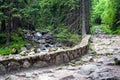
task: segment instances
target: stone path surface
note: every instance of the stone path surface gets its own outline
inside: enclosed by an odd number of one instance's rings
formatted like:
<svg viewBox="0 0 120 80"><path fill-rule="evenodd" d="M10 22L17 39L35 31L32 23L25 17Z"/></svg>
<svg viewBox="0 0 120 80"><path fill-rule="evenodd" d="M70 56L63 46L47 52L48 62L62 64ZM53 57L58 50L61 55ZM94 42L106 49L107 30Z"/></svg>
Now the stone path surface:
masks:
<svg viewBox="0 0 120 80"><path fill-rule="evenodd" d="M90 42L90 48L89 53L80 58L79 58L68 63L56 66L52 66L38 69L34 69L24 70L20 72L14 72L10 74L2 75L0 76L0 80L120 80L120 45L120 36L114 35L103 35L100 34L96 35L92 35Z"/></svg>

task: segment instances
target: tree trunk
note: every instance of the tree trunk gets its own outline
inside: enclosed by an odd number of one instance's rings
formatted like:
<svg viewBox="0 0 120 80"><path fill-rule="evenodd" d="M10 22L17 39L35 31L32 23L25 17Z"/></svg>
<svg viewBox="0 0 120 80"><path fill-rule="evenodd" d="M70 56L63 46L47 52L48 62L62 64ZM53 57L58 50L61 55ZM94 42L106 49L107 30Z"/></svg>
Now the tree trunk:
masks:
<svg viewBox="0 0 120 80"><path fill-rule="evenodd" d="M90 32L90 27L89 23L90 17L90 0L86 0L85 5L85 9L86 11L85 12L86 16L85 14L86 18L86 26L85 24L86 29L86 33L89 34Z"/></svg>
<svg viewBox="0 0 120 80"><path fill-rule="evenodd" d="M85 18L86 20L85 15L85 0L82 0L82 6L81 4L82 8L82 35L86 35L86 27L85 24L86 26L85 21L86 21Z"/></svg>
<svg viewBox="0 0 120 80"><path fill-rule="evenodd" d="M6 44L7 46L10 42L11 38L11 27L12 19L11 21L12 17L11 8L9 6L7 14L8 16L8 23L7 21L8 25L6 27L6 36L7 34Z"/></svg>
<svg viewBox="0 0 120 80"><path fill-rule="evenodd" d="M9 45L11 38L11 16L8 21L8 25L6 27L6 33L7 37L6 41L6 45Z"/></svg>
<svg viewBox="0 0 120 80"><path fill-rule="evenodd" d="M5 20L2 20L1 23L1 27L0 32L5 32L5 29L6 25Z"/></svg>
<svg viewBox="0 0 120 80"><path fill-rule="evenodd" d="M1 27L0 32L5 32L6 22L5 20L1 20ZM3 14L5 13L5 9L3 8L1 9L0 10ZM0 4L0 5L4 5L4 1L3 0Z"/></svg>
<svg viewBox="0 0 120 80"><path fill-rule="evenodd" d="M18 26L19 22L19 18L14 17L13 19L12 17L12 24L13 24L12 28L12 32L18 33L18 29L19 25Z"/></svg>

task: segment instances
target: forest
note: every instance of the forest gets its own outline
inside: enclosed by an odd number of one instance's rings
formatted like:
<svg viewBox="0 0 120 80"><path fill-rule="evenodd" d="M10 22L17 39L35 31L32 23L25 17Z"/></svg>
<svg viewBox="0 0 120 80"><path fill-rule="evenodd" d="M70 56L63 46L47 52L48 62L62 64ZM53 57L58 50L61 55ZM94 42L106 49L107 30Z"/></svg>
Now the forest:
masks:
<svg viewBox="0 0 120 80"><path fill-rule="evenodd" d="M70 41L76 43L80 42L80 41L82 37L82 33L95 34L94 26L98 26L106 32L106 34L120 34L120 0L73 0L0 0L0 54L11 54L16 52L17 49L18 53L20 52L20 48L22 47L29 42L23 39L23 34L22 32L23 30L40 31L50 30L53 34L54 37L56 37L56 41L58 41L58 42L63 40ZM82 28L84 25L85 31L82 30ZM85 7L85 11L84 9Z"/></svg>
<svg viewBox="0 0 120 80"><path fill-rule="evenodd" d="M104 31L108 34L120 34L120 16L119 18L120 14L120 4L119 6L120 2L119 0L92 0L91 3L92 6L91 11L91 25L99 25L101 29L106 30ZM91 32L95 29L91 28Z"/></svg>

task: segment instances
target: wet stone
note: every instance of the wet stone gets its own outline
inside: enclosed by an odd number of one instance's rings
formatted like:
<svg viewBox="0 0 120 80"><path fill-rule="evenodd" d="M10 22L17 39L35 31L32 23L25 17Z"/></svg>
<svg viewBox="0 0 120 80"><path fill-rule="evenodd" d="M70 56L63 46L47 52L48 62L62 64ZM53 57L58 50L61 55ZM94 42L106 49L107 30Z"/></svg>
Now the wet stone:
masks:
<svg viewBox="0 0 120 80"><path fill-rule="evenodd" d="M42 36L43 35L39 32L38 32L34 34L34 38L36 39L40 39Z"/></svg>

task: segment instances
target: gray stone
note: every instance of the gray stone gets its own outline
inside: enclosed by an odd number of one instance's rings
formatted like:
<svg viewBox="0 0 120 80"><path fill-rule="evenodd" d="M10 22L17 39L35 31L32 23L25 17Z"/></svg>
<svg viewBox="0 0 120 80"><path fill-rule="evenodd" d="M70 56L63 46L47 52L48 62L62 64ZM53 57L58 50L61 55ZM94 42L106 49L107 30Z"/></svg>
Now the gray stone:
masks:
<svg viewBox="0 0 120 80"><path fill-rule="evenodd" d="M117 80L115 76L110 72L110 69L106 68L102 68L100 69L96 69L96 71L91 74L91 76L92 80Z"/></svg>
<svg viewBox="0 0 120 80"><path fill-rule="evenodd" d="M1 64L0 65L0 74L4 74L6 71L5 66Z"/></svg>
<svg viewBox="0 0 120 80"><path fill-rule="evenodd" d="M29 55L34 55L35 53L36 52L32 51L27 54Z"/></svg>
<svg viewBox="0 0 120 80"><path fill-rule="evenodd" d="M58 64L63 63L63 55L60 55L56 56L55 64Z"/></svg>
<svg viewBox="0 0 120 80"><path fill-rule="evenodd" d="M94 71L98 73L103 72L109 72L111 69L104 67L103 68L97 69Z"/></svg>
<svg viewBox="0 0 120 80"><path fill-rule="evenodd" d="M95 59L93 60L98 63L103 63L105 59L102 57L103 58Z"/></svg>
<svg viewBox="0 0 120 80"><path fill-rule="evenodd" d="M18 62L9 62L7 66L8 67L8 71L17 70L19 70L21 66L20 65Z"/></svg>
<svg viewBox="0 0 120 80"><path fill-rule="evenodd" d="M23 68L29 68L31 65L29 61L25 60L23 63Z"/></svg>
<svg viewBox="0 0 120 80"><path fill-rule="evenodd" d="M74 57L77 58L78 56L78 51L76 49L74 52Z"/></svg>
<svg viewBox="0 0 120 80"><path fill-rule="evenodd" d="M37 41L41 44L45 44L45 42L46 44L45 39L41 39Z"/></svg>
<svg viewBox="0 0 120 80"><path fill-rule="evenodd" d="M87 64L89 65L83 65L80 70L80 74L84 75L88 75L95 71L98 67L97 66L92 64Z"/></svg>
<svg viewBox="0 0 120 80"><path fill-rule="evenodd" d="M82 58L82 61L86 62L93 61L93 57L91 56L87 56L89 57Z"/></svg>
<svg viewBox="0 0 120 80"><path fill-rule="evenodd" d="M43 35L39 32L38 32L34 34L34 38L36 39L40 39L42 36Z"/></svg>
<svg viewBox="0 0 120 80"><path fill-rule="evenodd" d="M63 54L64 63L65 62L69 62L70 61L68 56L66 55L68 54Z"/></svg>
<svg viewBox="0 0 120 80"><path fill-rule="evenodd" d="M45 45L40 45L40 47L38 47L42 50L40 51L45 51L46 49Z"/></svg>
<svg viewBox="0 0 120 80"><path fill-rule="evenodd" d="M24 73L19 73L17 74L16 75L16 76L21 77L26 77L26 74Z"/></svg>
<svg viewBox="0 0 120 80"><path fill-rule="evenodd" d="M26 73L26 77L25 75L26 78L31 78L32 76L32 74L30 73Z"/></svg>
<svg viewBox="0 0 120 80"><path fill-rule="evenodd" d="M27 51L27 48L26 47L22 47L21 50L22 51Z"/></svg>
<svg viewBox="0 0 120 80"><path fill-rule="evenodd" d="M67 69L69 70L73 70L71 71L76 70L76 68L72 66L68 66Z"/></svg>
<svg viewBox="0 0 120 80"><path fill-rule="evenodd" d="M43 76L40 76L36 79L39 80L58 80L53 77L50 77L46 75L41 75Z"/></svg>
<svg viewBox="0 0 120 80"><path fill-rule="evenodd" d="M70 60L73 60L74 58L73 54L75 53L71 53L68 55Z"/></svg>
<svg viewBox="0 0 120 80"><path fill-rule="evenodd" d="M58 50L55 48L49 48L49 52L52 52Z"/></svg>
<svg viewBox="0 0 120 80"><path fill-rule="evenodd" d="M59 80L74 80L76 78L72 75L70 75L65 77L64 77Z"/></svg>
<svg viewBox="0 0 120 80"><path fill-rule="evenodd" d="M24 46L28 49L31 49L32 47L32 45L31 44L27 44Z"/></svg>
<svg viewBox="0 0 120 80"><path fill-rule="evenodd" d="M36 50L36 53L40 53L41 51L40 47L39 49L38 47Z"/></svg>
<svg viewBox="0 0 120 80"><path fill-rule="evenodd" d="M48 63L44 61L39 61L35 63L32 65L35 67L44 67L48 66Z"/></svg>
<svg viewBox="0 0 120 80"><path fill-rule="evenodd" d="M24 38L27 40L32 40L33 39L33 35L32 35L29 33L28 33L24 35Z"/></svg>
<svg viewBox="0 0 120 80"><path fill-rule="evenodd" d="M114 65L115 64L114 57L112 58L105 59L107 60L103 62L104 64L109 65Z"/></svg>
<svg viewBox="0 0 120 80"><path fill-rule="evenodd" d="M83 63L81 61L77 61L76 60L75 65L79 65Z"/></svg>
<svg viewBox="0 0 120 80"><path fill-rule="evenodd" d="M87 79L91 77L88 75L82 75L78 72L73 74L74 77L79 79L82 80L88 80L90 79Z"/></svg>
<svg viewBox="0 0 120 80"><path fill-rule="evenodd" d="M20 80L17 76L13 75L11 75L5 78L7 79L4 80Z"/></svg>
<svg viewBox="0 0 120 80"><path fill-rule="evenodd" d="M110 56L106 56L95 60L95 62L100 63L102 63L106 65L114 65L115 64L114 57L113 56L109 57Z"/></svg>
<svg viewBox="0 0 120 80"><path fill-rule="evenodd" d="M28 54L27 51L23 51L21 52L20 53L21 56L26 56Z"/></svg>

